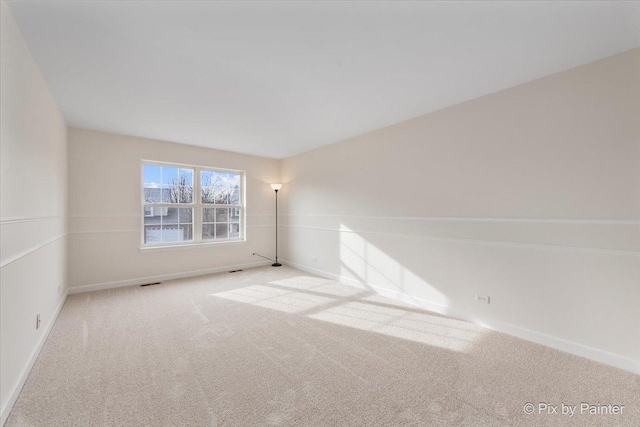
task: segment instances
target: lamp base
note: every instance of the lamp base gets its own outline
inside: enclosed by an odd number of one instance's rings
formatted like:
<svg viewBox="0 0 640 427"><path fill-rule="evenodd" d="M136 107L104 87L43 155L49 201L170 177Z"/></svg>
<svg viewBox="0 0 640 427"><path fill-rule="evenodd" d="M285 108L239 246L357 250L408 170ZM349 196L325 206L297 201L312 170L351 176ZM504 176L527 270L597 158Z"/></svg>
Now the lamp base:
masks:
<svg viewBox="0 0 640 427"><path fill-rule="evenodd" d="M277 262L274 263L270 266L275 267L279 267L283 264L281 264Z"/></svg>

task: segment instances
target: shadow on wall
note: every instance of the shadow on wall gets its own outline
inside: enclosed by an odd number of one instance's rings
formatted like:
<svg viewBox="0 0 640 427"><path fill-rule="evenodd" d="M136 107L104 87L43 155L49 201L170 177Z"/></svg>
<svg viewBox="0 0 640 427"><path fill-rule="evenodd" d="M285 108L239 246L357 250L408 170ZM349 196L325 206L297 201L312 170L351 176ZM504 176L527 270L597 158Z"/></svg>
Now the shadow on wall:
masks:
<svg viewBox="0 0 640 427"><path fill-rule="evenodd" d="M216 293L211 296L303 316L317 320L412 341L457 352L468 352L476 339L486 331L478 326L466 322L427 313L422 310L399 304L390 304L388 299L377 295L372 289L358 289L344 286L331 280L305 276L298 277Z"/></svg>

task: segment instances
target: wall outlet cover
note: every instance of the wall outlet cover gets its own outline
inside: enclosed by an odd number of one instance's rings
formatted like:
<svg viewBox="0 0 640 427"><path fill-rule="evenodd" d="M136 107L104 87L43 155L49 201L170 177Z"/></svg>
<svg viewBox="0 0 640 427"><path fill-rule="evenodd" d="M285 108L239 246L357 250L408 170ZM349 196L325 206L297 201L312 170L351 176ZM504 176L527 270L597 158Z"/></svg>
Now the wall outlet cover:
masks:
<svg viewBox="0 0 640 427"><path fill-rule="evenodd" d="M490 298L488 295L484 295L476 294L475 296L475 300L478 302L488 304L490 304Z"/></svg>

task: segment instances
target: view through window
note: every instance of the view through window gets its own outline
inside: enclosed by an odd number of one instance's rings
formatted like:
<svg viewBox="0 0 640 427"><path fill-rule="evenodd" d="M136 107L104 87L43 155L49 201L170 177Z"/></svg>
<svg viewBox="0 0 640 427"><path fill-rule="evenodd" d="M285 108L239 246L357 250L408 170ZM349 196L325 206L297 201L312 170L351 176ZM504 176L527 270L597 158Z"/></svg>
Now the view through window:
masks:
<svg viewBox="0 0 640 427"><path fill-rule="evenodd" d="M243 239L243 172L192 166L143 162L143 245L172 244L182 242L192 243L214 241L236 240Z"/></svg>

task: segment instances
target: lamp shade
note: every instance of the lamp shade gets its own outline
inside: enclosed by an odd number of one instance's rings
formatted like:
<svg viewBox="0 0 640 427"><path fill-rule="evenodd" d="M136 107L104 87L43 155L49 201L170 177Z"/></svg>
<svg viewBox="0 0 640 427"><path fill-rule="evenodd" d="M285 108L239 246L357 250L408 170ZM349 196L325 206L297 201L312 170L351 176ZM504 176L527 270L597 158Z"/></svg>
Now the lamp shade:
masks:
<svg viewBox="0 0 640 427"><path fill-rule="evenodd" d="M271 184L271 188L276 191L281 189L282 188L282 184Z"/></svg>

